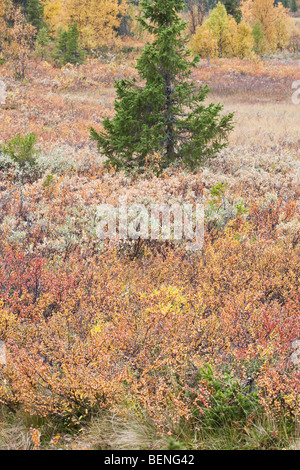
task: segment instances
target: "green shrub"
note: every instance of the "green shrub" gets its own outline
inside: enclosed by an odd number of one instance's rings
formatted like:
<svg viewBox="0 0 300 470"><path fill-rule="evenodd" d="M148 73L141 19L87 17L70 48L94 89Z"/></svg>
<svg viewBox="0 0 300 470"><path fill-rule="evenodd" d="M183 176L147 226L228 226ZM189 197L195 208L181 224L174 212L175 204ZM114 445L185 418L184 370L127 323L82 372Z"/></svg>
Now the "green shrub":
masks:
<svg viewBox="0 0 300 470"><path fill-rule="evenodd" d="M36 134L32 133L22 136L20 133L13 138L5 145L3 145L1 149L4 157L0 158L0 166L2 170L14 168L16 177L22 182L35 180L39 173L37 161L38 151L35 147L37 140Z"/></svg>
<svg viewBox="0 0 300 470"><path fill-rule="evenodd" d="M209 407L203 407L201 411L197 409L194 410L194 414L201 419L202 426L212 428L216 428L222 426L230 425L234 422L245 422L250 415L261 411L261 407L257 391L250 389L246 386L240 384L238 380L234 378L233 373L224 373L220 375L215 374L211 366L207 365L206 367L199 370L198 375L200 381L205 383L210 392L210 399Z"/></svg>

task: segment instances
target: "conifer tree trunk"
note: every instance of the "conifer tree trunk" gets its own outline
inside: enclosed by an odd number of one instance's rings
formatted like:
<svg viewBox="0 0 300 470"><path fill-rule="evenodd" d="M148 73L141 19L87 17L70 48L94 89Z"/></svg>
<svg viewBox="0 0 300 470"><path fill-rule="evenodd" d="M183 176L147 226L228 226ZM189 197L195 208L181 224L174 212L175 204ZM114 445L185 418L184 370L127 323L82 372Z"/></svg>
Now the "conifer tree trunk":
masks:
<svg viewBox="0 0 300 470"><path fill-rule="evenodd" d="M166 156L168 161L174 161L175 150L174 146L175 142L174 137L174 119L175 117L172 112L172 96L173 92L172 91L171 74L168 70L165 74L166 98L166 132L167 136L166 141Z"/></svg>

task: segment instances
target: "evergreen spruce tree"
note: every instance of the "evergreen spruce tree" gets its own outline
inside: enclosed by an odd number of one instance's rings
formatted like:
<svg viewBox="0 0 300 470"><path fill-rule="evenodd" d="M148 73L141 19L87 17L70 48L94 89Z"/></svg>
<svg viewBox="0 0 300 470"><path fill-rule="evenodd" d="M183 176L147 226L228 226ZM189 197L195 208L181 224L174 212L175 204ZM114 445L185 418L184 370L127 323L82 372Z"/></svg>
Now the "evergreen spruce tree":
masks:
<svg viewBox="0 0 300 470"><path fill-rule="evenodd" d="M240 8L240 1L238 0L223 0L223 2L222 2L224 5L228 14L233 16L237 23L240 23L241 21L242 16L242 12Z"/></svg>
<svg viewBox="0 0 300 470"><path fill-rule="evenodd" d="M43 27L45 26L44 19L44 7L40 0L28 0L26 9L26 13L28 21L31 24L36 28L37 32Z"/></svg>
<svg viewBox="0 0 300 470"><path fill-rule="evenodd" d="M291 8L290 8L292 12L297 12L298 10L298 8L296 0L291 0Z"/></svg>
<svg viewBox="0 0 300 470"><path fill-rule="evenodd" d="M209 91L208 87L204 86L197 89L194 83L189 81L191 70L197 61L190 58L190 52L185 48L187 40L183 35L186 25L179 16L179 12L185 8L183 0L150 0L142 2L143 16L139 19L143 27L154 35L154 41L146 45L137 64L137 70L146 85L138 86L135 80L121 80L115 84L117 95L115 103L115 118L103 120L104 131L98 133L91 127L91 138L97 142L99 150L103 152L107 158L107 163L117 168L144 170L148 157L154 154L159 154L159 169L161 170L176 162L183 163L193 171L208 158L213 157L226 145L228 134L232 127L232 114L221 116L222 105L210 104L206 106L203 103Z"/></svg>
<svg viewBox="0 0 300 470"><path fill-rule="evenodd" d="M58 38L55 52L53 56L55 61L59 65L74 64L78 64L83 62L84 58L84 51L80 49L79 40L79 32L78 27L76 21L73 24L69 26L67 31L60 31Z"/></svg>

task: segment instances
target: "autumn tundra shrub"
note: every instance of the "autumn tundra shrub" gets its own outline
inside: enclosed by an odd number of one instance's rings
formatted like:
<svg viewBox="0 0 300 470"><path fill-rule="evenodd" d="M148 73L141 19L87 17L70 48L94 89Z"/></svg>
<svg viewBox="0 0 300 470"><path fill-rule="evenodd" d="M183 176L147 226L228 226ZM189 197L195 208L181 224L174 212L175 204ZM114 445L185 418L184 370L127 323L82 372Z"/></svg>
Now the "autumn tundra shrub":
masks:
<svg viewBox="0 0 300 470"><path fill-rule="evenodd" d="M0 410L14 422L20 418L26 427L33 423L41 428L28 431L37 449L44 430L53 424L64 432L100 423L105 437L113 428L115 444L122 446L126 438L114 424L122 422L127 433L127 448L133 448L131 421L159 437L154 445L170 449L210 447L262 448L287 447L299 421L299 249L300 245L299 190L299 149L294 108L284 100L290 99L291 83L298 78L295 63L272 60L213 59L209 65L201 62L188 76L190 62L177 55L183 74L170 85L155 60L160 44L151 41L142 57L140 70L132 68L136 52L121 58L112 53L105 58L86 60L84 64L56 67L41 60L29 60L26 75L28 82L16 80L10 63L0 68L8 88L7 103L1 110L1 138L5 144L0 156ZM186 249L186 241L144 240L99 240L97 232L97 209L101 203L116 207L124 195L129 203L150 204L197 203L200 198L204 205L205 238L202 250L191 252ZM178 105L178 115L167 113L170 94L184 104L191 77L197 90L204 82L212 86L214 96L226 96L226 108L237 109L236 128L226 149L216 135L217 160L196 153L204 135L209 148L212 127L216 131L214 116L221 108L197 102L198 120ZM99 136L104 130L102 116L116 132L124 125L122 139L112 141L110 166L90 139L89 128L93 124ZM180 132L183 145L189 139L181 119L195 130L193 161L181 159L180 145L175 144L176 164L169 166L169 159L162 160L161 150L173 149L169 141ZM45 6L51 41L59 21L51 5L74 7L76 2L48 2ZM137 168L127 173L121 168L135 166L133 123L137 126L143 174ZM78 20L81 39L93 41L99 18L83 33L86 17L81 10ZM116 79L126 99L115 102L119 116L113 116L114 96L111 91ZM249 29L240 21L239 36L243 50L248 49ZM134 157L114 165L124 141ZM253 37L257 53L263 48L262 26L256 27ZM160 105L158 127L153 126L156 108L148 106L150 96ZM41 26L39 36L42 58L49 34ZM161 149L144 153L149 135ZM161 27L159 32L168 48L168 28ZM174 134L159 132L174 120ZM134 110L146 121L147 127L139 127ZM174 35L182 25L180 18L174 18ZM139 448L152 448L154 444L145 438ZM146 87L139 70L145 71L150 80ZM203 46L209 46L206 28L202 34ZM61 19L67 28L72 17ZM198 132L203 122L206 134ZM130 110L134 119L126 121ZM104 448L112 448L109 442L103 443ZM85 2L91 8L96 2Z"/></svg>
<svg viewBox="0 0 300 470"><path fill-rule="evenodd" d="M293 341L299 337L299 231L297 227L297 185L286 177L294 167L280 165L285 174L283 181L274 161L277 187L270 176L260 181L257 174L247 180L247 195L239 190L245 179L224 178L205 170L206 187L200 174L168 173L161 177L129 179L124 174L104 172L96 178L49 174L33 184L24 184L24 199L21 212L18 192L5 190L1 199L0 278L1 324L0 338L7 346L7 365L1 365L0 401L14 411L22 410L34 416L58 420L68 426L78 426L101 411L119 413L125 420L128 413L146 417L160 433L178 435L182 429L209 429L213 421L217 428L230 423L234 426L242 426L265 413L273 419L293 422L299 415L299 369L294 359ZM139 254L121 249L118 245L100 244L95 233L94 209L100 201L115 204L125 189L129 201L158 202L180 195L191 201L206 194L205 244L203 252L189 253L184 246L156 242L156 246L145 244ZM237 174L233 161L224 159L219 162L222 172ZM263 169L267 163L260 159L259 164ZM252 390L245 384L250 377ZM275 193L265 191L270 187Z"/></svg>
<svg viewBox="0 0 300 470"><path fill-rule="evenodd" d="M74 251L64 260L60 257L49 260L20 256L1 245L1 337L7 343L8 363L2 367L1 402L13 409L21 407L33 415L57 417L70 425L76 425L99 409L114 410L122 414L129 410L147 414L161 432L176 433L183 422L193 425L204 420L221 419L241 421L262 408L268 413L280 416L284 413L291 421L299 415L299 368L291 360L291 343L299 334L298 312L299 298L299 248L279 242L256 239L245 222L240 221L234 228L233 221L218 238L207 237L204 256L187 254L185 250L168 248L162 253L149 253L144 257L130 260L112 249L87 259ZM253 390L242 386L250 376ZM202 368L208 371L207 364L211 365L213 372L201 373Z"/></svg>

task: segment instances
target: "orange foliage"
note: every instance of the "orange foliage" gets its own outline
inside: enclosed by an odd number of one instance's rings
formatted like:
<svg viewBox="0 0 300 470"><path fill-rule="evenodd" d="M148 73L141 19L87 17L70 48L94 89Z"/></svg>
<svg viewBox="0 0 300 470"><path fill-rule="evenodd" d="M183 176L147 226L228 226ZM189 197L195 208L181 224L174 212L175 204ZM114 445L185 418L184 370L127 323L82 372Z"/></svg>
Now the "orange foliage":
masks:
<svg viewBox="0 0 300 470"><path fill-rule="evenodd" d="M14 409L21 407L33 415L59 417L77 424L96 409L109 408L125 413L132 408L149 414L158 428L167 428L183 419L191 421L195 407L203 410L209 406L210 391L203 383L197 382L196 372L208 362L220 372L226 363L241 381L252 374L264 408L299 415L299 367L291 362L291 342L300 337L299 324L300 276L299 185L297 179L296 155L288 148L274 146L268 149L228 149L218 160L196 174L181 171L167 172L160 179L150 175L137 179L105 170L89 140L88 125L96 123L100 128L102 115L111 115L113 99L111 91L114 78L128 78L132 73L132 63L105 64L92 60L77 68L68 67L59 71L42 62L33 62L28 72L29 86L14 81L12 69L0 66L8 86L7 105L1 109L1 139L7 142L15 133L36 132L41 152L39 163L46 165L38 181L23 186L21 198L14 167L0 173L0 340L6 342L7 364L0 364L0 401ZM183 243L175 245L158 242L137 243L133 246L101 245L95 234L95 209L100 203L117 204L119 197L126 194L129 202L163 202L181 197L192 203L197 197L206 196L206 236L203 252L188 253ZM268 83L271 91L290 83L298 71L290 65L223 60L215 62L209 67L201 65L194 72L194 79L211 83L216 93L220 84L233 87L246 76L254 90L257 81ZM220 181L230 183L222 195L214 197L210 189ZM31 434L34 447L39 448L39 434L33 429Z"/></svg>
<svg viewBox="0 0 300 470"><path fill-rule="evenodd" d="M218 368L229 362L241 379L246 377L256 361L260 364L255 377L264 406L279 408L283 406L295 414L299 413L299 371L289 362L291 342L299 333L299 266L294 249L264 238L251 243L251 231L242 223L239 229L228 228L223 235L214 240L207 237L204 256L187 254L184 249L164 248L161 254L146 249L143 258L131 259L114 248L88 257L77 249L64 260L59 258L47 259L9 249L2 242L0 268L2 307L1 337L8 345L8 364L2 370L1 401L12 406L20 404L30 413L45 416L52 415L70 419L75 423L96 408L116 408L125 402L129 408L142 406L161 428L171 420L175 424L183 417L188 420L195 405L208 406L208 391L199 384L198 395L193 402L185 392L193 384L191 377L196 370L208 362Z"/></svg>

